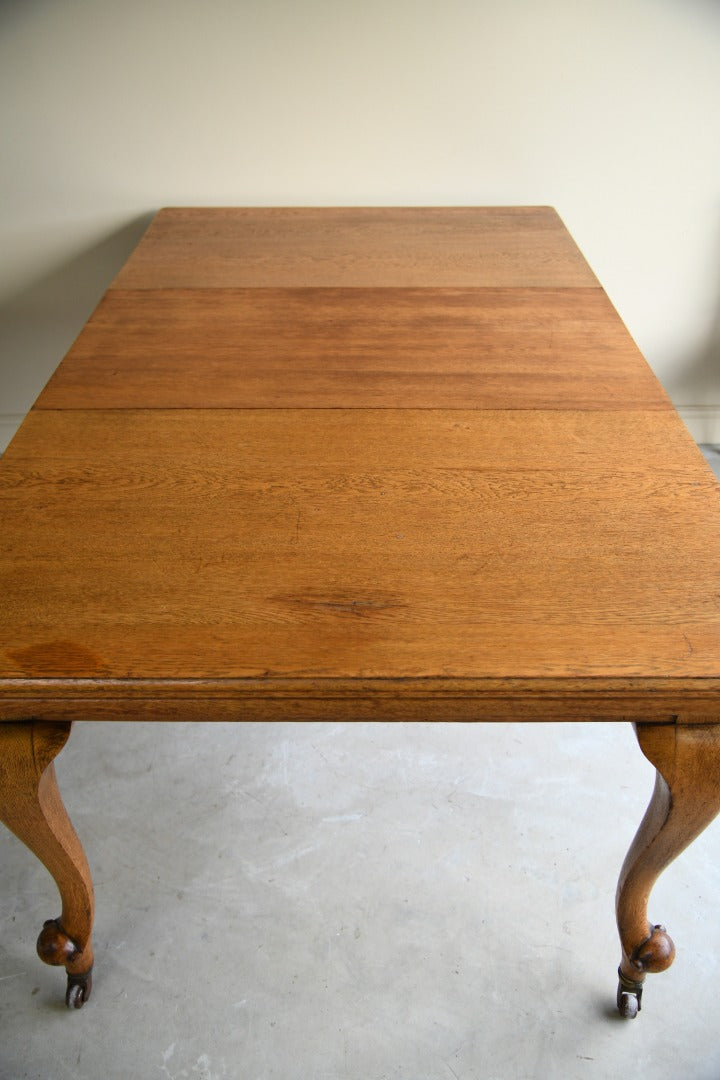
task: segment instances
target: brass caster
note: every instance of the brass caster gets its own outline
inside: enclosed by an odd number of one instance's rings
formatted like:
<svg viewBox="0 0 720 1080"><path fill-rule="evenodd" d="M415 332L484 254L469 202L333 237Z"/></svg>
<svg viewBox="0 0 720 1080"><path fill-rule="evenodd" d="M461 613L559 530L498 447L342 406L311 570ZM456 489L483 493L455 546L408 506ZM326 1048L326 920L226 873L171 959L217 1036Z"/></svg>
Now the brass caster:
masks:
<svg viewBox="0 0 720 1080"><path fill-rule="evenodd" d="M68 979L65 1000L68 1008L80 1009L89 1000L92 989L92 968L88 972L81 974L74 974L68 973Z"/></svg>
<svg viewBox="0 0 720 1080"><path fill-rule="evenodd" d="M67 985L65 999L67 1007L78 1009L89 999L92 987L92 950L88 949L89 957L85 956L85 963L90 959L90 967L84 972L69 970L83 964L83 953L65 932L59 920L53 919L45 922L37 943L38 954L45 963L56 966L65 966L67 973Z"/></svg>
<svg viewBox="0 0 720 1080"><path fill-rule="evenodd" d="M634 1019L641 1009L641 1004L643 988L643 983L636 982L629 979L619 970L619 980L617 992L617 1007L620 1014L623 1018Z"/></svg>

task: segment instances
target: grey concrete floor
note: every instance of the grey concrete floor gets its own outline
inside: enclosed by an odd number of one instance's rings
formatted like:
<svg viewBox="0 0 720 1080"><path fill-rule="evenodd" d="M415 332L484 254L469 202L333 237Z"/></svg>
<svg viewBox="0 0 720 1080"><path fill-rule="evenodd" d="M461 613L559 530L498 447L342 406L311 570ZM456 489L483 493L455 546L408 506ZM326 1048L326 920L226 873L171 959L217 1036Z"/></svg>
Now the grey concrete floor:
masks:
<svg viewBox="0 0 720 1080"><path fill-rule="evenodd" d="M614 1005L618 951L612 901L619 868L649 798L654 776L628 725L279 724L78 724L56 765L62 791L91 863L96 889L96 977L92 1001L71 1013L63 1005L64 974L37 961L33 944L43 921L60 913L56 890L46 872L18 841L0 828L0 1080L94 1080L136 1078L167 1080L564 1080L645 1076L658 1080L719 1080L720 1052L715 1033L720 972L720 926L713 916L720 893L720 822L710 827L665 873L654 890L649 917L667 924L679 951L672 969L648 979L643 1010L636 1021L620 1021Z"/></svg>
<svg viewBox="0 0 720 1080"><path fill-rule="evenodd" d="M674 967L649 979L643 1011L636 1021L620 1021L614 1008L618 948L612 913L616 876L652 788L653 774L627 725L255 724L159 725L79 724L57 763L61 787L93 869L97 895L96 978L92 1000L72 1014L63 1006L63 973L36 960L33 943L43 920L59 913L54 886L36 860L9 834L0 835L0 1072L2 1080L154 1077L170 1080L337 1080L493 1080L637 1076L713 1080L720 1076L720 1052L715 1035L720 929L713 915L720 892L720 828L713 826L664 874L654 893L650 918L667 923L679 949Z"/></svg>

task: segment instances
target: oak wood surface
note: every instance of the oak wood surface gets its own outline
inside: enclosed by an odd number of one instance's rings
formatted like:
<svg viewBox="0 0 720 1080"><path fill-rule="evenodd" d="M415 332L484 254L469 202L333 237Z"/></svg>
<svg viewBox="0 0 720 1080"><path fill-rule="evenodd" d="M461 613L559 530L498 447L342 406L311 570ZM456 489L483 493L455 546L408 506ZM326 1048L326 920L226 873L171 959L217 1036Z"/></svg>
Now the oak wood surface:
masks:
<svg viewBox="0 0 720 1080"><path fill-rule="evenodd" d="M211 410L197 411L34 412L4 462L0 564L6 620L21 629L6 638L0 669L4 678L154 679L308 679L340 678L364 680L588 678L713 678L720 648L720 534L704 532L702 522L720 510L720 495L709 472L696 471L695 450L670 413L535 413L421 410Z"/></svg>
<svg viewBox="0 0 720 1080"><path fill-rule="evenodd" d="M716 722L720 671L720 494L711 473L553 210L163 210L27 419L0 464L0 719L95 717L362 717L410 719L645 719Z"/></svg>
<svg viewBox="0 0 720 1080"><path fill-rule="evenodd" d="M669 725L717 725L717 682L712 679L694 679L689 689L686 679L598 679L594 678L468 679L449 677L406 679L269 678L265 675L254 679L134 679L130 680L53 678L7 680L2 702L3 718L40 711L47 721L136 719L157 721L272 720L300 721L335 720L472 722L537 721L625 721Z"/></svg>
<svg viewBox="0 0 720 1080"><path fill-rule="evenodd" d="M69 976L82 975L88 996L87 977L94 963L91 936L94 908L93 886L84 852L67 814L57 786L53 759L68 740L71 723L24 722L3 724L0 728L0 820L33 851L46 867L58 886L62 903L60 919L47 921L38 941L38 950L45 963L65 966Z"/></svg>
<svg viewBox="0 0 720 1080"><path fill-rule="evenodd" d="M599 286L596 279L556 213L551 207L433 208L171 208L159 211L140 245L112 284L118 288L313 286L541 287Z"/></svg>
<svg viewBox="0 0 720 1080"><path fill-rule="evenodd" d="M601 289L284 289L216 289L110 290L36 404L41 408L240 408L345 407L523 409L637 409L672 408L666 396Z"/></svg>
<svg viewBox="0 0 720 1080"><path fill-rule="evenodd" d="M684 726L642 724L637 727L638 740L645 755L656 767L656 785L648 809L625 860L619 879L616 898L617 921L622 945L621 973L625 979L642 982L646 973L664 971L674 959L674 944L663 926L648 920L648 902L652 888L662 872L713 820L720 810L720 725Z"/></svg>

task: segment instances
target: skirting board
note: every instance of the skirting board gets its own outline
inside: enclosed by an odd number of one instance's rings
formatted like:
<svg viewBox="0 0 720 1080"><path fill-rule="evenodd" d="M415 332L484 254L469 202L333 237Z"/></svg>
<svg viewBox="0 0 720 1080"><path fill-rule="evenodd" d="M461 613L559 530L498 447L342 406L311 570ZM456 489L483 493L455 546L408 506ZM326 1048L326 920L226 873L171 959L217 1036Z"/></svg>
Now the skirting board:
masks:
<svg viewBox="0 0 720 1080"><path fill-rule="evenodd" d="M11 440L24 418L24 414L0 414L0 454L2 454Z"/></svg>
<svg viewBox="0 0 720 1080"><path fill-rule="evenodd" d="M714 406L677 406L677 410L696 442L703 444L713 444L720 445L720 405ZM0 454L5 450L23 419L23 414L0 414Z"/></svg>
<svg viewBox="0 0 720 1080"><path fill-rule="evenodd" d="M676 409L696 442L700 444L720 444L720 405L697 406L687 405L677 405Z"/></svg>

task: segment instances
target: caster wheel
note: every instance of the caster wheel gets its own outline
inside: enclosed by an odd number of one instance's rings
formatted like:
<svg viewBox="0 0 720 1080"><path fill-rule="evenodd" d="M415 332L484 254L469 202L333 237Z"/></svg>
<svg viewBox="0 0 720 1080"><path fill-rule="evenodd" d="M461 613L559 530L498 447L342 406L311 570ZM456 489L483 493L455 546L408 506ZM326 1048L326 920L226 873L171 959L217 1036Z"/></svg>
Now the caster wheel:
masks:
<svg viewBox="0 0 720 1080"><path fill-rule="evenodd" d="M65 999L68 1008L80 1009L89 998L92 990L92 972L90 971L83 975L74 975L68 974L68 981Z"/></svg>
<svg viewBox="0 0 720 1080"><path fill-rule="evenodd" d="M644 982L632 980L625 976L620 967L618 971L619 981L617 991L617 1007L620 1014L623 1018L634 1019L641 1009L641 1005Z"/></svg>
<svg viewBox="0 0 720 1080"><path fill-rule="evenodd" d="M636 1017L640 1008L640 1003L637 995L624 991L621 986L618 991L617 1000L618 1011L622 1017L632 1019Z"/></svg>

